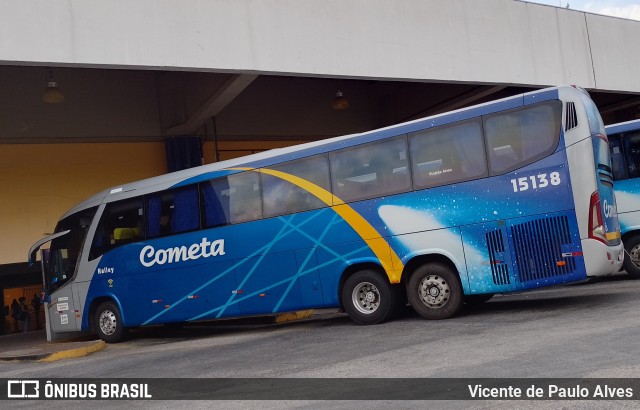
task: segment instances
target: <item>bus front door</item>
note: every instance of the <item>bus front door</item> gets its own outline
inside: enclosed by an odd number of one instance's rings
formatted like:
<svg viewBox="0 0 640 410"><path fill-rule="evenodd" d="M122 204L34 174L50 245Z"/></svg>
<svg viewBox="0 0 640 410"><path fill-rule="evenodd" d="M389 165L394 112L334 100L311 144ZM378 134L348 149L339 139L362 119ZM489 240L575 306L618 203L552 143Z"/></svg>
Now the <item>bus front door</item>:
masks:
<svg viewBox="0 0 640 410"><path fill-rule="evenodd" d="M44 302L47 327L47 339L50 341L59 338L60 334L65 333L74 332L79 330L77 314L75 313L79 311L76 306L77 299L74 290L76 285L69 281L73 273L75 267L75 263L69 261L67 249L57 249L53 247L49 249L41 249L41 257L43 277L43 285L45 292L45 298Z"/></svg>
<svg viewBox="0 0 640 410"><path fill-rule="evenodd" d="M55 334L71 332L78 330L73 291L74 285L66 286L56 291L51 294L50 301L47 305L47 313L52 332Z"/></svg>

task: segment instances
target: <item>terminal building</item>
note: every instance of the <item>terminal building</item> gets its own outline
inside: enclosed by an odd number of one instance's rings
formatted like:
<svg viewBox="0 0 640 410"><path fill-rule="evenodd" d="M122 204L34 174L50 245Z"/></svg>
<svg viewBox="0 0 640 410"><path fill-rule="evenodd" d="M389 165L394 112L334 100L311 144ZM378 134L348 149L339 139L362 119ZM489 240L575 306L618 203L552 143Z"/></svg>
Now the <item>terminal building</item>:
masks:
<svg viewBox="0 0 640 410"><path fill-rule="evenodd" d="M40 0L25 2L0 0L0 223L0 290L5 306L23 295L29 300L40 291L40 269L26 264L28 247L53 230L59 217L76 203L108 187L180 169L280 147L379 128L549 86L572 84L588 90L607 124L640 118L640 77L639 22L514 0L360 0L347 2L335 0L213 0L155 0L92 2L77 0ZM15 330L8 319L0 324L0 333Z"/></svg>

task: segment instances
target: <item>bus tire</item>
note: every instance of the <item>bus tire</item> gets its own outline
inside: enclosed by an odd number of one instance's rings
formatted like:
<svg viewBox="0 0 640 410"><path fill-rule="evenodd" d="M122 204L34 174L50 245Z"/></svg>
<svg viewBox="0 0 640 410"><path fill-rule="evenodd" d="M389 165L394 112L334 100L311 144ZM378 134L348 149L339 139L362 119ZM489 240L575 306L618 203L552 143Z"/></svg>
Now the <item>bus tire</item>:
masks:
<svg viewBox="0 0 640 410"><path fill-rule="evenodd" d="M358 324L363 325L379 324L390 318L396 312L398 293L396 289L392 289L388 281L377 272L372 270L363 270L355 273L346 280L341 293L341 297L344 309L351 319Z"/></svg>
<svg viewBox="0 0 640 410"><path fill-rule="evenodd" d="M122 316L118 307L113 301L105 301L99 305L94 314L94 324L95 330L100 339L101 339L108 343L116 343L126 339L127 331L123 324Z"/></svg>
<svg viewBox="0 0 640 410"><path fill-rule="evenodd" d="M624 269L631 277L636 278L640 278L640 235L636 235L631 237L624 241L624 245L626 254L624 260L623 265Z"/></svg>
<svg viewBox="0 0 640 410"><path fill-rule="evenodd" d="M435 320L445 319L457 314L463 303L463 294L461 285L457 274L451 268L439 263L427 263L417 268L410 277L407 286L407 293L410 304L419 315L426 319Z"/></svg>

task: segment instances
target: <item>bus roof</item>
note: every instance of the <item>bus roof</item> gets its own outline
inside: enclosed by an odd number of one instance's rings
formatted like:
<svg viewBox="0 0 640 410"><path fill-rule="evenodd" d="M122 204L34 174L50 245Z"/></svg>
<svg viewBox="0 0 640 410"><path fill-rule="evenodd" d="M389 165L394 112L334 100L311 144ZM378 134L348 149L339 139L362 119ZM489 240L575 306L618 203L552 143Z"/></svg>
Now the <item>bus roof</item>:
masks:
<svg viewBox="0 0 640 410"><path fill-rule="evenodd" d="M623 132L627 132L636 130L640 129L640 119L634 120L615 124L609 125L605 127L607 134L615 134Z"/></svg>
<svg viewBox="0 0 640 410"><path fill-rule="evenodd" d="M569 89L577 93L586 91L569 85L538 90L440 114L365 132L336 137L267 151L170 173L110 188L91 197L77 205L65 213L62 218L79 211L105 202L109 202L163 190L174 186L183 184L187 181L192 182L213 178L211 174L235 167L258 168L329 152L338 149L345 148L430 128L462 121L543 101L558 99L560 89Z"/></svg>

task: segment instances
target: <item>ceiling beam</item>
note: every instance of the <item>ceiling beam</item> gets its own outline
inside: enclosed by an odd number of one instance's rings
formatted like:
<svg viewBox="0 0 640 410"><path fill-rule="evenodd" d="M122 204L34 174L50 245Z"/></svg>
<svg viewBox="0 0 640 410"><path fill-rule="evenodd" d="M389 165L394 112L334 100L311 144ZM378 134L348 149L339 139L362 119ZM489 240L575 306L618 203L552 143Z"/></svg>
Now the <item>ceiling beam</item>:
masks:
<svg viewBox="0 0 640 410"><path fill-rule="evenodd" d="M599 108L599 112L603 115L608 113L617 111L635 106L637 106L640 110L640 97L636 96L631 98L604 106Z"/></svg>
<svg viewBox="0 0 640 410"><path fill-rule="evenodd" d="M498 92L506 88L508 86L500 85L495 86L481 86L473 89L458 96L445 101L441 103L423 110L404 119L402 122L450 111L467 106L478 100Z"/></svg>
<svg viewBox="0 0 640 410"><path fill-rule="evenodd" d="M258 76L253 74L234 74L224 83L197 109L189 119L183 123L165 130L165 135L169 136L188 135L195 133L205 122L220 112L248 87Z"/></svg>

